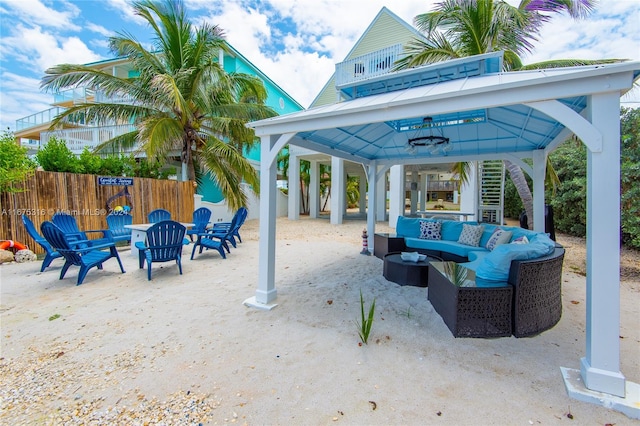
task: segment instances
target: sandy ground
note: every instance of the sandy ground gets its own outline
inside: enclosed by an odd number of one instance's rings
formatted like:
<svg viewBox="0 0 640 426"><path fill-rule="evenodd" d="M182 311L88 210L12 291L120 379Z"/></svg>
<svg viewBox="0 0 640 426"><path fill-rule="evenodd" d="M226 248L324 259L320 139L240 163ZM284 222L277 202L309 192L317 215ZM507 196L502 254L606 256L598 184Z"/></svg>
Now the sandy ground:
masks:
<svg viewBox="0 0 640 426"><path fill-rule="evenodd" d="M451 425L639 424L619 413L567 397L559 367L579 368L579 359L585 355L584 241L558 236L567 249L563 279L563 316L558 326L533 338L455 339L430 305L425 288L399 286L382 278L382 259L360 255L363 221L350 221L336 227L323 220L277 221L276 280L279 306L270 312L247 308L241 303L255 293L258 267L258 221L248 221L243 228L243 243L224 260L211 250L190 261L191 247L186 247L182 276L173 263L153 266L153 281L149 281L127 249L120 252L127 273L121 274L114 259L107 262L103 271L91 270L82 286L75 286L78 270L73 268L64 280L58 280L61 260L40 274L40 262L0 265L1 293L0 424L247 424ZM625 253L621 294L621 370L629 381L640 383L640 265L636 252ZM376 315L368 345L359 346L357 327L360 290L368 306L375 297ZM382 224L377 225L379 233L389 230Z"/></svg>

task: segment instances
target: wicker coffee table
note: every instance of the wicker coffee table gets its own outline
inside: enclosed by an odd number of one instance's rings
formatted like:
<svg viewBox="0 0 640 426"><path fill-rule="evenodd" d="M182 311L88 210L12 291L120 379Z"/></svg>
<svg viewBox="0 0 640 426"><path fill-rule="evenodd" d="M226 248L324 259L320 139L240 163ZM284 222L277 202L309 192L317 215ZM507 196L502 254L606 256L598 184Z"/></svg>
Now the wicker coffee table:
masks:
<svg viewBox="0 0 640 426"><path fill-rule="evenodd" d="M424 260L416 262L407 261L403 261L400 252L390 253L384 256L383 276L388 280L403 286L408 285L422 287L427 287L428 283L428 278L429 262L442 260L433 256L429 256Z"/></svg>
<svg viewBox="0 0 640 426"><path fill-rule="evenodd" d="M455 337L497 337L510 336L512 332L512 298L513 288L510 284L502 287L476 287L475 272L457 264L466 275L466 279L454 284L456 280L450 266L456 265L454 262L442 262L432 261L429 267L429 283L428 298L434 308L443 319L445 323Z"/></svg>

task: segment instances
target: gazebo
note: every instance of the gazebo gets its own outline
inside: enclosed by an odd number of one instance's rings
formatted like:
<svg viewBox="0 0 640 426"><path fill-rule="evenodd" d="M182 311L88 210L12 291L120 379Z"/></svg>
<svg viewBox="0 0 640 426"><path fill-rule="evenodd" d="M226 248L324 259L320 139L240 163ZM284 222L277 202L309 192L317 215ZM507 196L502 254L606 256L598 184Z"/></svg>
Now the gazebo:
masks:
<svg viewBox="0 0 640 426"><path fill-rule="evenodd" d="M497 52L392 73L373 79L354 82L335 88L345 101L248 124L261 139L260 253L258 285L255 295L244 301L246 305L263 309L274 308L277 294L275 283L276 155L287 144L298 145L339 159L362 163L368 173L367 228L369 236L375 233L376 183L392 166L506 159L521 166L533 179L534 230L544 232L544 182L547 155L573 133L586 145L588 154L587 179L587 261L586 354L580 361L580 371L561 367L568 393L573 397L613 408L640 419L640 386L626 380L620 369L619 329L620 325L620 191L620 97L632 88L640 73L640 62L634 62L517 72L501 72L502 54ZM532 159L532 166L523 161L525 157Z"/></svg>

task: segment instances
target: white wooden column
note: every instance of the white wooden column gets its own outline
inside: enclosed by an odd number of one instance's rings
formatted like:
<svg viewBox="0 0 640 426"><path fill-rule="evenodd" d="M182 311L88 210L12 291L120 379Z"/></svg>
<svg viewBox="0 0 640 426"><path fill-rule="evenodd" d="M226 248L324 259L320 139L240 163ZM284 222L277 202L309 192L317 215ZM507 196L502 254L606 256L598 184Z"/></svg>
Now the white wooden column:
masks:
<svg viewBox="0 0 640 426"><path fill-rule="evenodd" d="M367 190L367 176L364 171L359 174L359 211L362 215L366 212L367 204L367 196L366 198Z"/></svg>
<svg viewBox="0 0 640 426"><path fill-rule="evenodd" d="M376 175L377 179L375 184L376 188L376 196L375 217L377 221L383 221L386 219L387 209L387 174L386 169L382 174L379 166L377 171L376 169ZM371 191L371 184L369 187Z"/></svg>
<svg viewBox="0 0 640 426"><path fill-rule="evenodd" d="M366 176L362 176L362 179L368 183L367 202L367 223L368 245L369 252L373 254L374 246L374 239L376 219L375 208L377 201L377 193L378 193L376 180L377 172L377 165L376 161L372 161L369 165L365 166Z"/></svg>
<svg viewBox="0 0 640 426"><path fill-rule="evenodd" d="M426 210L426 206L427 206L426 202L428 193L428 174L427 172L423 172L420 176L420 187L419 185L420 193L420 197L419 210L423 211Z"/></svg>
<svg viewBox="0 0 640 426"><path fill-rule="evenodd" d="M299 220L301 200L300 191L300 160L298 156L290 151L289 157L288 178L288 220Z"/></svg>
<svg viewBox="0 0 640 426"><path fill-rule="evenodd" d="M410 205L410 212L411 216L416 215L418 200L418 172L413 170L411 174Z"/></svg>
<svg viewBox="0 0 640 426"><path fill-rule="evenodd" d="M625 379L620 370L620 279L620 156L619 97L615 94L592 95L590 112L592 124L602 133L602 152L587 151L587 231L586 356L581 359L581 374L587 389L625 397Z"/></svg>
<svg viewBox="0 0 640 426"><path fill-rule="evenodd" d="M330 224L342 224L344 215L345 205L345 183L344 160L337 157L332 157L331 174L331 198L330 203L331 207L330 216Z"/></svg>
<svg viewBox="0 0 640 426"><path fill-rule="evenodd" d="M395 228L398 216L403 216L405 207L405 174L403 165L391 166L389 177L389 226L390 226Z"/></svg>
<svg viewBox="0 0 640 426"><path fill-rule="evenodd" d="M544 150L535 150L533 153L533 174L532 178L533 182L533 214L534 218L533 227L533 231L545 233L545 185L546 163L546 156Z"/></svg>
<svg viewBox="0 0 640 426"><path fill-rule="evenodd" d="M310 177L309 200L309 218L317 218L319 211L320 196L319 173L319 164L317 160L310 160Z"/></svg>
<svg viewBox="0 0 640 426"><path fill-rule="evenodd" d="M270 135L261 137L260 189L260 214L259 243L258 286L254 297L250 297L243 302L246 306L269 310L278 305L274 303L277 296L275 285L276 208L277 182L277 166L276 161L277 152L292 138L292 134L285 135Z"/></svg>
<svg viewBox="0 0 640 426"><path fill-rule="evenodd" d="M468 182L461 187L460 202L460 212L473 212L474 216L468 218L469 221L477 220L478 206L478 201L477 178L476 179L477 171L477 162L473 161L469 169Z"/></svg>

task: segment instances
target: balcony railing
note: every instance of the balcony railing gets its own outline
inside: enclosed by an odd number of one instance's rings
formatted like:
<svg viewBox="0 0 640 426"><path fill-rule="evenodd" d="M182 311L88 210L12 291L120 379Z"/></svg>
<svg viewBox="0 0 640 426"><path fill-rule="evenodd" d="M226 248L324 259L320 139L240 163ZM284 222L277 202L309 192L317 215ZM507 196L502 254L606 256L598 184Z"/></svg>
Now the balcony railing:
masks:
<svg viewBox="0 0 640 426"><path fill-rule="evenodd" d="M390 73L396 60L398 60L402 51L402 45L398 44L383 49L336 64L336 71L335 78L336 86L342 86L347 84L365 80Z"/></svg>
<svg viewBox="0 0 640 426"><path fill-rule="evenodd" d="M427 185L428 187L427 191L457 191L459 186L459 182L454 180L447 180L445 181L428 181Z"/></svg>
<svg viewBox="0 0 640 426"><path fill-rule="evenodd" d="M95 94L95 101L98 103L108 103L129 104L133 104L133 98L127 95L123 96L107 96L103 91L97 91Z"/></svg>
<svg viewBox="0 0 640 426"><path fill-rule="evenodd" d="M19 131L33 127L39 126L48 123L52 121L54 117L60 114L66 110L66 108L58 107L54 107L47 110L39 112L23 118L16 120L16 131Z"/></svg>
<svg viewBox="0 0 640 426"><path fill-rule="evenodd" d="M95 96L95 92L93 89L83 88L73 88L71 89L65 90L54 94L54 104L62 103L71 101L75 104L87 102L91 100Z"/></svg>
<svg viewBox="0 0 640 426"><path fill-rule="evenodd" d="M115 137L135 130L135 126L131 125L116 125L112 126L96 127L69 129L41 132L41 146L43 146L53 137L64 140L71 151L77 155L81 154L85 147L92 150L100 144Z"/></svg>

